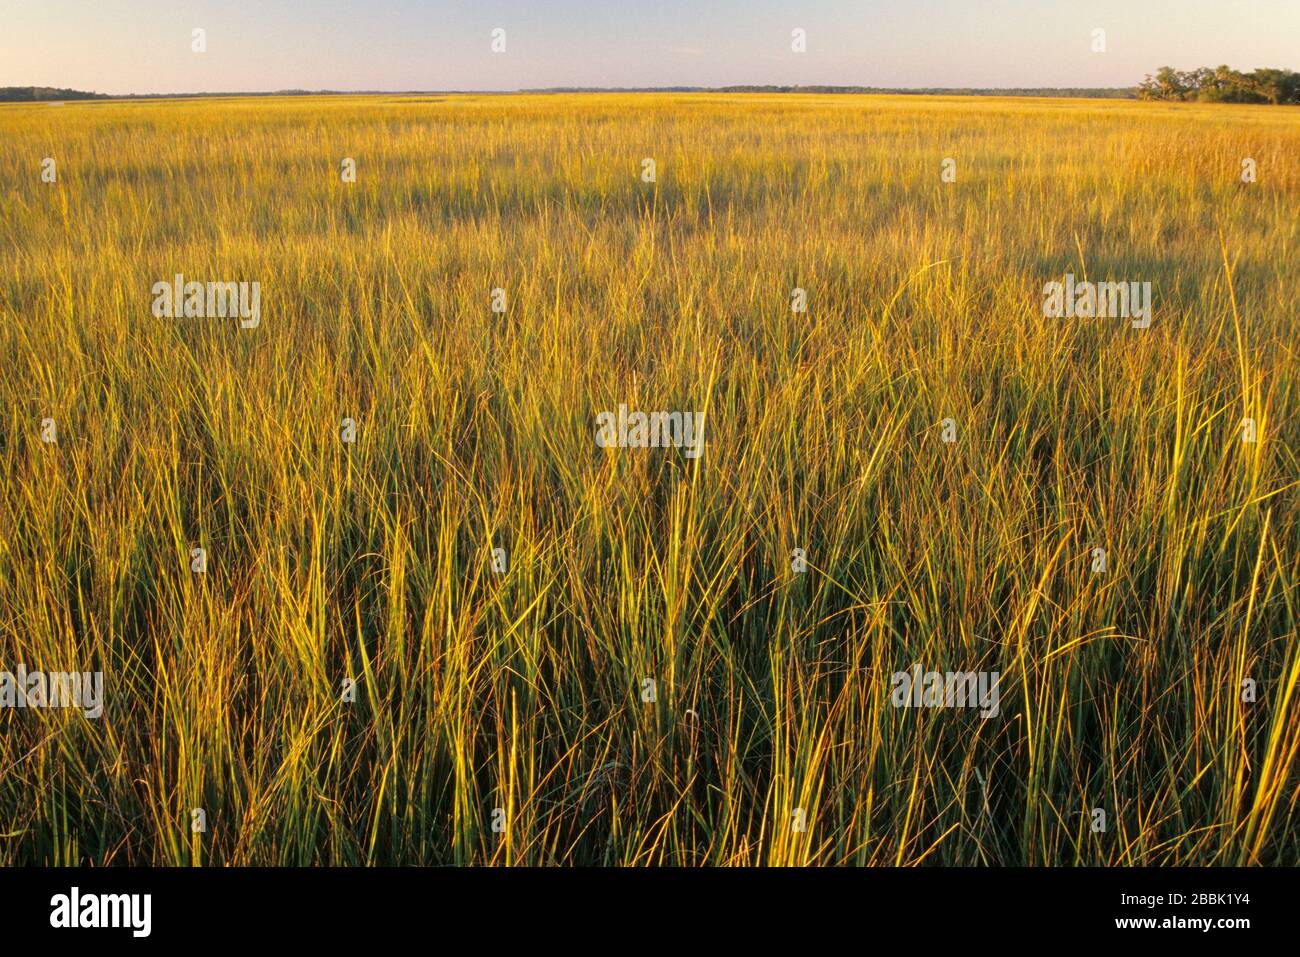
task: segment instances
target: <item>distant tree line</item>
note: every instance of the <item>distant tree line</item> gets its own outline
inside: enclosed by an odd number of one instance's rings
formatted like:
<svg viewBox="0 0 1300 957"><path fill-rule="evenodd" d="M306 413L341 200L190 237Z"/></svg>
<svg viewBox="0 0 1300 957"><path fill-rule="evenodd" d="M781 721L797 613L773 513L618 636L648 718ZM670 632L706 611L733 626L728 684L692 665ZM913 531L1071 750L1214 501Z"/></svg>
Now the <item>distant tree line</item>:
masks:
<svg viewBox="0 0 1300 957"><path fill-rule="evenodd" d="M104 99L107 95L70 89L39 87L0 87L0 102L19 102Z"/></svg>
<svg viewBox="0 0 1300 957"><path fill-rule="evenodd" d="M912 88L896 88L861 86L832 86L811 85L807 86L743 86L721 87L709 92L851 93L864 94L962 96L1006 96L1060 98L1131 98L1133 94L1132 88Z"/></svg>
<svg viewBox="0 0 1300 957"><path fill-rule="evenodd" d="M940 95L945 96L1007 96L1061 98L1098 98L1131 99L1135 95L1133 87L1109 88L903 88L833 85L732 85L717 87L683 86L655 87L556 87L523 89L519 92L560 94L577 93L662 93L685 92L736 94L759 93L828 94Z"/></svg>
<svg viewBox="0 0 1300 957"><path fill-rule="evenodd" d="M1148 100L1187 101L1231 103L1300 104L1300 74L1289 70L1268 68L1246 73L1222 65L1215 68L1203 68L1187 71L1179 71L1167 66L1162 67L1153 75L1149 74L1137 88L1138 98Z"/></svg>
<svg viewBox="0 0 1300 957"><path fill-rule="evenodd" d="M682 92L725 93L892 94L963 96L1003 96L1093 98L1131 98L1135 95L1133 87L1119 88L901 88L817 85L803 86L775 85L736 85L721 87L556 87L520 90L524 93L623 93L638 92L659 93ZM451 91L377 91L289 90L230 93L215 92L167 93L112 95L66 89L39 87L0 87L0 102L64 101L97 99L212 98L221 97L359 95L442 95Z"/></svg>

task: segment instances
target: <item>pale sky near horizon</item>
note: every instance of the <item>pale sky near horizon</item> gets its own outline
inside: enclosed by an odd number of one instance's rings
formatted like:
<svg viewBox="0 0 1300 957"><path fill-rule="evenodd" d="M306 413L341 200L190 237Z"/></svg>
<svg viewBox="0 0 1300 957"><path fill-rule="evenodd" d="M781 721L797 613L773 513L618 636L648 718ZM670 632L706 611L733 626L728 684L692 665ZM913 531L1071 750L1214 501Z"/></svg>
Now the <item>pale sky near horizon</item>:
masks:
<svg viewBox="0 0 1300 957"><path fill-rule="evenodd" d="M115 94L296 89L369 90L501 90L563 86L853 85L889 87L1112 87L1133 85L1162 64L1184 69L1225 63L1243 71L1266 66L1300 70L1300 0L693 0L120 0L0 0L0 86L54 86ZM791 51L791 30L806 30L807 53ZM1106 53L1091 52L1093 28L1106 30ZM191 51L192 29L206 30L206 53ZM491 31L506 30L506 51L491 52Z"/></svg>

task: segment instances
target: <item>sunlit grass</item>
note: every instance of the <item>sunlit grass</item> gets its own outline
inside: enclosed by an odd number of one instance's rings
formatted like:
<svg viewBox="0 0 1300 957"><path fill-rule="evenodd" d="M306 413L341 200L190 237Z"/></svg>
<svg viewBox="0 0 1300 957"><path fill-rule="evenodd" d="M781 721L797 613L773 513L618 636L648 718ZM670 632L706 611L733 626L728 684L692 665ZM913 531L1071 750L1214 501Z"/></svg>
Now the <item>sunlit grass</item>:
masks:
<svg viewBox="0 0 1300 957"><path fill-rule="evenodd" d="M1300 725L1297 308L1300 115L1283 108L911 97L594 95L248 100L3 106L0 122L0 667L104 671L107 705L99 721L68 711L0 710L0 863L1157 864L1297 863ZM1042 318L1042 286L1063 274L1153 282L1155 321ZM889 676L911 667L1002 671L1000 714L892 708ZM618 406L707 411L705 453L596 447L595 415ZM262 283L262 323L152 317L150 286L174 276ZM193 546L208 550L207 574L190 573ZM808 290L808 313L790 312L792 287ZM354 446L338 440L343 416L359 423ZM1241 158L1257 160L1258 183L1240 183ZM490 312L492 288L508 291L507 315ZM58 445L39 441L44 417L58 422ZM1108 573L1091 573L1092 548L1107 549ZM40 182L44 156L57 159L58 183ZM791 573L793 548L807 549L810 571ZM493 574L491 548L507 549L508 573ZM206 810L208 832L190 833L191 808ZM957 160L957 183L940 183L943 158ZM357 183L340 181L342 158L357 160ZM959 441L940 442L939 421L952 417ZM638 178L645 157L656 159L657 183ZM1258 682L1258 701L1242 703L1243 678Z"/></svg>

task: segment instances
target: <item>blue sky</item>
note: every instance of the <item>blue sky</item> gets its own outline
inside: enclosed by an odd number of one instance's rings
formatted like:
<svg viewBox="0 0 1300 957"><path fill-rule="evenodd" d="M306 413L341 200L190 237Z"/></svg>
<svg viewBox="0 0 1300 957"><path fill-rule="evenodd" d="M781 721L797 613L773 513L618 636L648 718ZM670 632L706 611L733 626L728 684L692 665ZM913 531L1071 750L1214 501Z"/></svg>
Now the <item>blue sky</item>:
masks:
<svg viewBox="0 0 1300 957"><path fill-rule="evenodd" d="M1225 63L1242 70L1270 66L1300 69L1300 0L694 0L428 0L0 0L0 85L46 85L119 93L301 89L494 90L557 86L711 86L733 84L828 84L915 87L1127 86L1164 63L1182 68ZM791 52L791 30L806 30L807 53ZM192 29L206 30L207 52L191 52ZM491 52L491 30L506 30L506 52ZM1106 30L1106 53L1091 52L1092 30Z"/></svg>

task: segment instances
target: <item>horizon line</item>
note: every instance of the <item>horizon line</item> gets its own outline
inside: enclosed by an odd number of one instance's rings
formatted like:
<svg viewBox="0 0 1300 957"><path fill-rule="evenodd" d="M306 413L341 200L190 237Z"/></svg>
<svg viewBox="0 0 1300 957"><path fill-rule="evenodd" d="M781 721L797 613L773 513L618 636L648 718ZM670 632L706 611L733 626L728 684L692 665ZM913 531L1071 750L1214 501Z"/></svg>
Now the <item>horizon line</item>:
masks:
<svg viewBox="0 0 1300 957"><path fill-rule="evenodd" d="M1119 86L1006 86L890 87L847 84L760 84L756 83L713 86L678 85L650 86L572 86L524 87L509 89L322 89L290 88L236 91L208 90L131 93L101 93L97 91L37 84L0 87L0 94L14 90L46 90L99 100L206 97L329 96L370 95L416 96L421 95L492 95L637 93L742 93L746 92L840 94L865 93L917 95L972 94L1000 94L1023 95L1037 93L1131 94L1137 92L1138 84Z"/></svg>

